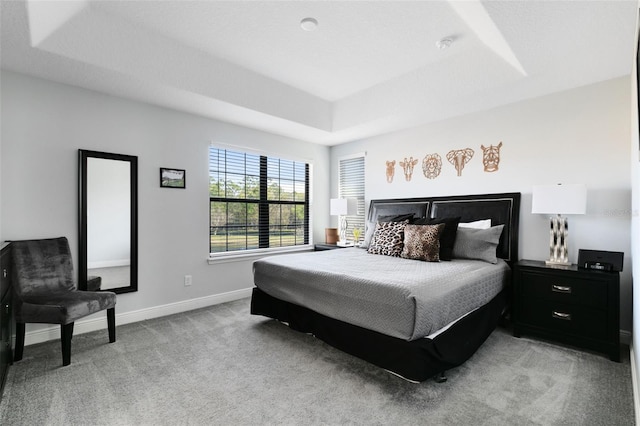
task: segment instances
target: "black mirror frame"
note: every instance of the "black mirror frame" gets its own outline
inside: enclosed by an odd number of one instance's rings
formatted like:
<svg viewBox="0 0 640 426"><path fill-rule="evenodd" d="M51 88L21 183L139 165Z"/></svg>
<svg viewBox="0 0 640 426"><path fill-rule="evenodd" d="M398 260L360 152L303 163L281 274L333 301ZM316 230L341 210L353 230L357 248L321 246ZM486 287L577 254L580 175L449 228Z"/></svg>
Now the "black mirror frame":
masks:
<svg viewBox="0 0 640 426"><path fill-rule="evenodd" d="M117 293L121 293L134 292L138 290L138 203L137 201L138 195L137 191L138 183L137 173L138 169L138 157L134 156L93 151L79 149L79 156L79 266L79 272L78 287L81 291L87 289L87 179L87 158L94 158L108 159L129 162L131 180L130 184L131 208L131 231L130 240L131 244L130 275L130 286L115 288L105 290Z"/></svg>

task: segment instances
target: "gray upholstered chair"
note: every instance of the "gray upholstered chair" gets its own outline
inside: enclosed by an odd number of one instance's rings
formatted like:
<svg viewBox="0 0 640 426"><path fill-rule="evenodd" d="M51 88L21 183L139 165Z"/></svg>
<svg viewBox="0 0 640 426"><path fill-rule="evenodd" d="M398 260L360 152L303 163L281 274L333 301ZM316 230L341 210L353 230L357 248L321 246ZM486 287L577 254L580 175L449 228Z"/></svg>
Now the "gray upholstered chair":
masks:
<svg viewBox="0 0 640 426"><path fill-rule="evenodd" d="M115 341L115 313L116 295L112 292L100 292L78 291L73 274L73 265L68 242L65 237L51 239L12 241L12 246L14 309L16 325L16 344L14 360L19 362L23 355L25 332L25 323L41 323L60 324L63 361L63 366L70 365L71 345L74 321L96 312L106 309L110 343Z"/></svg>

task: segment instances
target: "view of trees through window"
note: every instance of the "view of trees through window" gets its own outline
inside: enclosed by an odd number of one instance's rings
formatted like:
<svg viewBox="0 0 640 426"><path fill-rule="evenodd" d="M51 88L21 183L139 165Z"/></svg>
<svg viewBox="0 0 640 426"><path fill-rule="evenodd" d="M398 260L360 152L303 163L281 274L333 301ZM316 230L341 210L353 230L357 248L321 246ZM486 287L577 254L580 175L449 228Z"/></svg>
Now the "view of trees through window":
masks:
<svg viewBox="0 0 640 426"><path fill-rule="evenodd" d="M309 242L308 211L309 166L305 163L253 154L233 151L211 147L209 154L210 196L210 253L262 248L291 246L305 244Z"/></svg>

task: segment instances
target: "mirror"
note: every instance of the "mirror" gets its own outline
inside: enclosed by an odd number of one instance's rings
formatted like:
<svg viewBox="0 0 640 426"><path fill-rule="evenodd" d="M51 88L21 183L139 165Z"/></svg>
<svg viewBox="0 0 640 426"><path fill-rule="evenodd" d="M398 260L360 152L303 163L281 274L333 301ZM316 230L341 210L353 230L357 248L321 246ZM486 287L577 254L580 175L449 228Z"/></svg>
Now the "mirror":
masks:
<svg viewBox="0 0 640 426"><path fill-rule="evenodd" d="M79 205L80 235L79 272L78 289L83 290L105 290L121 293L137 291L137 161L137 156L132 156L84 150L79 150Z"/></svg>

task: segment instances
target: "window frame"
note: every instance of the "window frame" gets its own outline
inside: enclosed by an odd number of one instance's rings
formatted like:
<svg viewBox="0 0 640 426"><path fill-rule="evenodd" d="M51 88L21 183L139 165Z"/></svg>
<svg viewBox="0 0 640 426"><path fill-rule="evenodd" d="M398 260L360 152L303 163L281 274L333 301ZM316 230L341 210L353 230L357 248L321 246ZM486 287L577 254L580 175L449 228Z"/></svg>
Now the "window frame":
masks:
<svg viewBox="0 0 640 426"><path fill-rule="evenodd" d="M243 155L244 169L244 176L255 176L247 170L247 156L257 157L259 161L259 198L247 198L247 194L243 197L229 197L225 195L212 196L210 186L209 187L209 261L239 259L258 256L266 254L307 250L312 249L311 222L310 212L311 206L311 189L312 163L307 160L292 159L276 154L252 150L242 147L212 144L208 147L209 161L209 179L210 185L213 177L211 163L212 149L221 152L230 152ZM213 202L226 203L227 212L229 203L237 203L245 205L254 204L258 205L258 247L249 247L245 242L245 247L229 250L229 241L227 232L226 250L213 252L211 247ZM293 223L302 227L302 243L295 242L295 234L293 244L270 247L274 224L270 222L270 208L276 206L302 206L304 210L302 223ZM296 199L294 190L291 200L275 199L269 196L268 185L274 178L280 189L283 182L292 182L295 188L296 183L304 182L304 200ZM281 162L292 163L293 178L281 177ZM229 166L225 156L225 165L222 171L225 175L230 174L242 175L234 171L228 172ZM301 181L293 170L297 170L301 165L304 170L304 177ZM273 167L274 162L277 163L278 177L269 174ZM281 218L275 226L281 227L289 223L283 224ZM245 232L249 232L250 224L244 223ZM228 221L224 226L229 226Z"/></svg>

